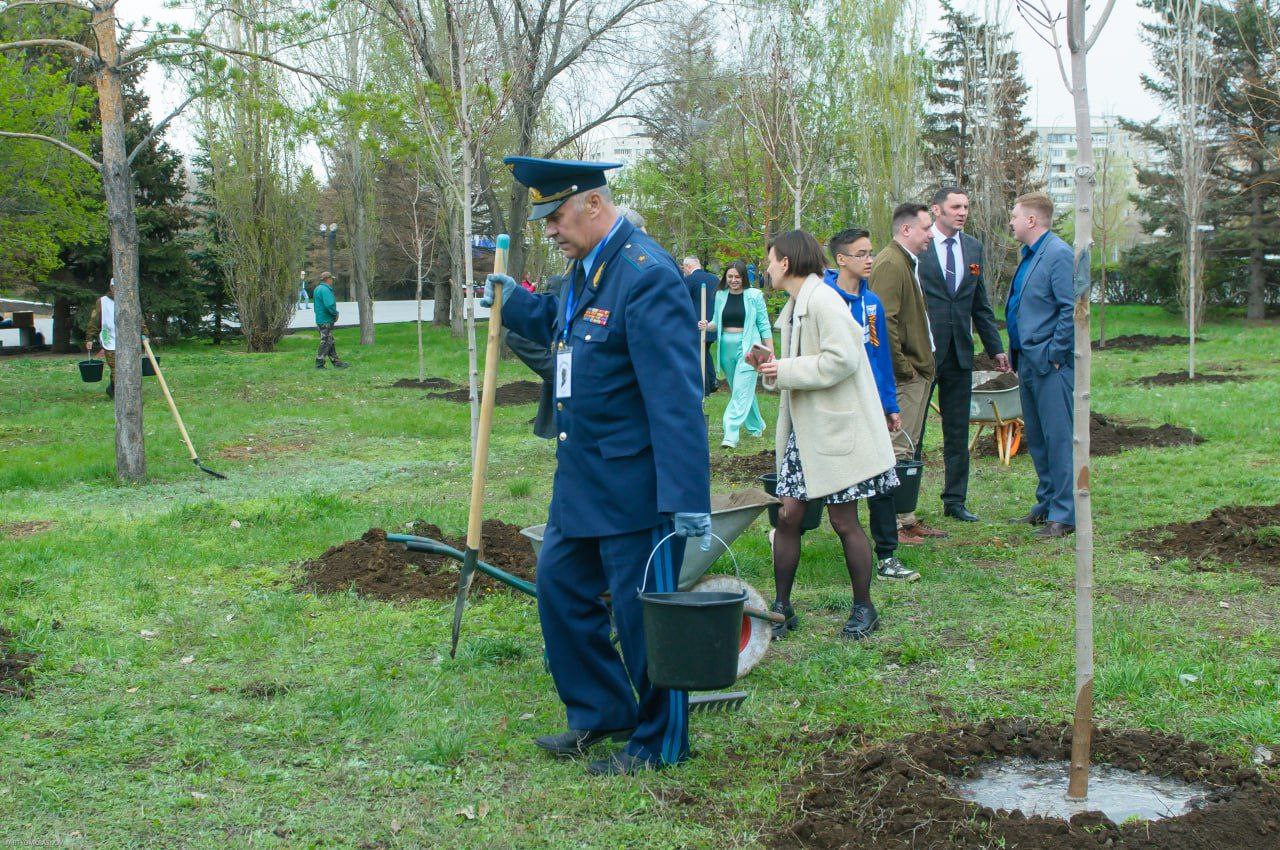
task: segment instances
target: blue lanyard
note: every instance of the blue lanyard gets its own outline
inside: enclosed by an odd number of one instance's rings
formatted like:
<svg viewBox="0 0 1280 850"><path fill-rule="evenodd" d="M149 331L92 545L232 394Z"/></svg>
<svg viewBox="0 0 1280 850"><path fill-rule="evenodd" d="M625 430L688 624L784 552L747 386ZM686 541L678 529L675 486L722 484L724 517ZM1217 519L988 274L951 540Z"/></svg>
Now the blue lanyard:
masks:
<svg viewBox="0 0 1280 850"><path fill-rule="evenodd" d="M574 272L567 283L567 293L565 296L566 307L562 332L562 341L567 342L569 334L571 330L571 324L576 303L576 280L578 267L576 266Z"/></svg>

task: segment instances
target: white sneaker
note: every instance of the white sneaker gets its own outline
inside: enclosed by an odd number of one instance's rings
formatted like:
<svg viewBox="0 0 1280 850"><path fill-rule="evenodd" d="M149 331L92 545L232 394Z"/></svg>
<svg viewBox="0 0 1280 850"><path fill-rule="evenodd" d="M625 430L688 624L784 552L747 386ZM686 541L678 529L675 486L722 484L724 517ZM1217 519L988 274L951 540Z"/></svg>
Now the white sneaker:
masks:
<svg viewBox="0 0 1280 850"><path fill-rule="evenodd" d="M897 557L890 557L880 560L877 566L877 577L886 580L913 582L919 580L920 576L919 572L906 567Z"/></svg>
<svg viewBox="0 0 1280 850"><path fill-rule="evenodd" d="M736 443L727 440L723 440L721 444L722 447L731 449L736 448Z"/></svg>

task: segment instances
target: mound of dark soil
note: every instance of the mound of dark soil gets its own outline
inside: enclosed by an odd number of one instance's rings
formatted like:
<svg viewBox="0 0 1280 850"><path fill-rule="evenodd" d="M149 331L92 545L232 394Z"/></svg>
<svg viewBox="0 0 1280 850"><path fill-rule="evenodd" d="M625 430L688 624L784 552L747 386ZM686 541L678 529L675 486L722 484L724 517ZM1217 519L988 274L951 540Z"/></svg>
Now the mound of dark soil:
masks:
<svg viewBox="0 0 1280 850"><path fill-rule="evenodd" d="M716 455L712 461L712 475L728 481L754 483L758 481L759 476L776 471L775 453L772 449L749 455Z"/></svg>
<svg viewBox="0 0 1280 850"><path fill-rule="evenodd" d="M1016 373L1010 372L1004 372L978 386L974 387L973 390L986 391L1005 390L1019 386L1019 380Z"/></svg>
<svg viewBox="0 0 1280 850"><path fill-rule="evenodd" d="M1091 416L1091 429L1090 434L1091 456L1111 456L1133 448L1160 448L1199 444L1205 442L1204 438L1187 429L1168 424L1153 427L1124 421L1094 412ZM998 457L994 440L984 435L975 446L973 455L981 457ZM1016 454L1027 454L1027 444L1025 436Z"/></svg>
<svg viewBox="0 0 1280 850"><path fill-rule="evenodd" d="M388 601L437 600L453 599L457 591L458 564L451 559L407 550L404 546L387 542L385 530L373 528L358 539L330 548L321 557L303 564L303 589L320 593L345 592L352 587L360 595ZM534 581L535 558L529 541L519 534L520 527L497 520L486 520L482 528L483 542L482 560L529 581ZM413 523L412 533L445 543L459 550L465 549L465 538L446 538L437 526L419 521ZM472 594L480 594L505 586L478 572L473 579Z"/></svg>
<svg viewBox="0 0 1280 850"><path fill-rule="evenodd" d="M24 697L29 695L33 679L31 669L37 659L37 654L17 649L16 635L0 626L0 697Z"/></svg>
<svg viewBox="0 0 1280 850"><path fill-rule="evenodd" d="M1178 335L1158 336L1143 334L1125 335L1108 339L1105 348L1101 349L1097 340L1092 341L1092 350L1144 350L1159 346L1188 344L1188 338ZM1196 338L1199 343L1203 338Z"/></svg>
<svg viewBox="0 0 1280 850"><path fill-rule="evenodd" d="M1147 386L1170 386L1193 383L1213 384L1234 383L1256 380L1258 376L1247 374L1212 373L1197 373L1194 379L1189 378L1187 372L1167 372L1139 378L1134 382Z"/></svg>
<svg viewBox="0 0 1280 850"><path fill-rule="evenodd" d="M414 379L400 379L391 384L389 388L396 388L426 390L452 390L457 388L457 384L444 378L434 377L428 377L421 381Z"/></svg>
<svg viewBox="0 0 1280 850"><path fill-rule="evenodd" d="M855 740L833 741L825 745L826 754L784 791L784 806L795 820L763 837L772 848L859 848L865 850L973 850L997 847L1056 850L1103 847L1154 850L1280 847L1280 790L1257 772L1198 743L1160 733L1096 730L1093 739L1093 760L1121 768L1208 784L1216 789L1196 811L1164 820L1118 825L1099 813L1078 814L1069 821L986 808L962 799L947 779L973 774L984 761L1011 756L1060 761L1070 758L1071 729L1065 725L1048 725L1022 720L1001 720L934 733L913 734L894 744L862 749Z"/></svg>
<svg viewBox="0 0 1280 850"><path fill-rule="evenodd" d="M998 365L993 357L990 356L985 353L975 353L973 363L973 371L998 371Z"/></svg>
<svg viewBox="0 0 1280 850"><path fill-rule="evenodd" d="M1206 440L1191 430L1165 423L1154 428L1124 421L1099 414L1094 412L1091 417L1090 448L1092 456L1113 455L1132 448L1158 448L1201 444Z"/></svg>
<svg viewBox="0 0 1280 850"><path fill-rule="evenodd" d="M541 384L533 381L516 381L498 387L495 396L495 405L500 406L508 406L539 402L541 395ZM427 397L434 399L441 399L461 403L470 403L470 391L466 386L449 392L434 393Z"/></svg>
<svg viewBox="0 0 1280 850"><path fill-rule="evenodd" d="M1129 544L1163 558L1187 558L1194 569L1213 572L1219 564L1237 564L1242 568L1257 575L1269 584L1280 584L1280 503L1269 506L1232 506L1215 508L1204 520L1166 524L1144 529L1129 536Z"/></svg>

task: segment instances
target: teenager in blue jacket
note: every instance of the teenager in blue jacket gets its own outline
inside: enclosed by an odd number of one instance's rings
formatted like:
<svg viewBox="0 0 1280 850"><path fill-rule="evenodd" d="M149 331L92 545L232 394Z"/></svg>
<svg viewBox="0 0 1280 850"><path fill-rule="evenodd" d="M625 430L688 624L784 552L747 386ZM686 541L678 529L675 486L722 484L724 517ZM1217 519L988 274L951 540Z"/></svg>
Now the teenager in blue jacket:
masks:
<svg viewBox="0 0 1280 850"><path fill-rule="evenodd" d="M881 301L871 290L867 281L874 257L869 231L851 227L836 234L828 241L828 251L837 268L826 270L824 280L845 300L861 333L874 376L889 432L897 431L901 426L891 352L889 348L887 322ZM868 499L869 524L875 544L878 576L884 580L916 581L920 574L906 567L894 554L899 543L893 494L891 492Z"/></svg>

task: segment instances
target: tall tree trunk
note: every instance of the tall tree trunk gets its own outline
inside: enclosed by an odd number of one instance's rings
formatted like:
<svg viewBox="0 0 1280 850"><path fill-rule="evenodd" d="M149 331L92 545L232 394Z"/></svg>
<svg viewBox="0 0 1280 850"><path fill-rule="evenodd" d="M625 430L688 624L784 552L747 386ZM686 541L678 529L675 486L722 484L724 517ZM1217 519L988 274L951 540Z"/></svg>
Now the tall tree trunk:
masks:
<svg viewBox="0 0 1280 850"><path fill-rule="evenodd" d="M1261 320L1265 318L1266 271L1264 264L1264 249L1256 244L1249 252L1248 265L1248 291L1246 313L1246 320ZM1251 161L1250 171L1252 178L1250 188L1250 229L1255 233L1264 232L1267 225L1264 204L1264 196L1263 163L1261 158L1255 156Z"/></svg>
<svg viewBox="0 0 1280 850"><path fill-rule="evenodd" d="M1076 519L1075 540L1076 589L1075 610L1075 705L1068 793L1070 800L1087 798L1091 752L1094 662L1093 617L1093 529L1091 507L1090 460L1091 366L1090 289L1092 227L1095 174L1087 82L1085 0L1070 0L1067 21L1077 142L1075 229L1075 271L1074 350L1075 372L1073 404L1074 425L1073 476Z"/></svg>
<svg viewBox="0 0 1280 850"><path fill-rule="evenodd" d="M352 219L353 229L351 242L352 264L352 281L358 308L360 335L359 341L361 345L373 345L375 341L374 302L371 293L371 278L368 223L365 200L366 176L362 175L354 179L355 194ZM359 157L359 143L357 139L352 146L353 157ZM364 167L359 159L354 159L353 166Z"/></svg>
<svg viewBox="0 0 1280 850"><path fill-rule="evenodd" d="M142 482L146 474L141 385L141 316L138 281L138 231L134 208L134 186L126 148L126 132L121 80L118 72L119 48L114 7L95 5L92 14L92 28L96 37L101 63L95 75L102 129L102 179L106 204L113 273L116 281L116 352L113 372L115 420L116 474L120 482Z"/></svg>

